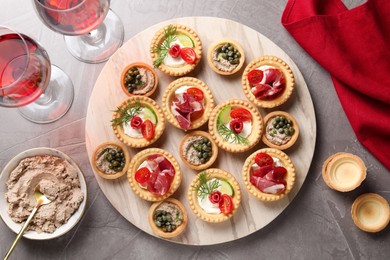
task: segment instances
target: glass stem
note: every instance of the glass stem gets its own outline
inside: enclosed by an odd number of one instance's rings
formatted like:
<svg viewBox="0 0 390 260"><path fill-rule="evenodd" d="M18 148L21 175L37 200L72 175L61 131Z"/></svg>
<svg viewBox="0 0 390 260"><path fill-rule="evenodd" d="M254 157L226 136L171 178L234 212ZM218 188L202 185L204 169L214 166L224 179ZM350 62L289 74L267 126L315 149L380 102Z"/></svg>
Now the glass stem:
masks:
<svg viewBox="0 0 390 260"><path fill-rule="evenodd" d="M103 22L100 26L88 33L81 36L80 36L81 38L86 44L94 46L95 46L105 42L104 41L106 33L106 27L104 23Z"/></svg>

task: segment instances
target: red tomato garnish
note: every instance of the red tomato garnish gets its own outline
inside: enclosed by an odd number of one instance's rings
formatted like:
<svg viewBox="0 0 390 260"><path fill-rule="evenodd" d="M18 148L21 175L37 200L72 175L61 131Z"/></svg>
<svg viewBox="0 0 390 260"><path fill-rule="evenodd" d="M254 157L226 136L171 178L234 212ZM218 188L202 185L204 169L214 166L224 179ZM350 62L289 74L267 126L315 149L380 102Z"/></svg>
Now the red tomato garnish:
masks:
<svg viewBox="0 0 390 260"><path fill-rule="evenodd" d="M243 123L241 119L239 118L237 118L230 121L230 128L237 134L241 133L241 132L243 129Z"/></svg>
<svg viewBox="0 0 390 260"><path fill-rule="evenodd" d="M279 180L283 179L285 176L287 172L286 168L279 166L281 167L276 167L275 166L273 175L274 179Z"/></svg>
<svg viewBox="0 0 390 260"><path fill-rule="evenodd" d="M229 195L225 194L222 194L221 199L219 203L219 208L222 214L228 214L232 212L233 210L233 204L232 199Z"/></svg>
<svg viewBox="0 0 390 260"><path fill-rule="evenodd" d="M180 51L180 55L183 60L187 63L190 64L194 64L196 60L196 55L195 51L191 48L189 47L185 47L187 48L182 48Z"/></svg>
<svg viewBox="0 0 390 260"><path fill-rule="evenodd" d="M138 169L135 174L135 180L142 185L146 184L149 180L151 176L151 173L147 167L143 167L139 169Z"/></svg>
<svg viewBox="0 0 390 260"><path fill-rule="evenodd" d="M221 198L222 195L220 191L216 190L214 191L210 194L209 195L209 200L214 204L216 204L220 202Z"/></svg>
<svg viewBox="0 0 390 260"><path fill-rule="evenodd" d="M230 113L231 118L235 119L238 118L242 120L243 121L250 121L252 117L251 114L247 109L243 108L240 107L240 108L233 109Z"/></svg>
<svg viewBox="0 0 390 260"><path fill-rule="evenodd" d="M255 162L258 166L262 167L263 166L269 165L273 165L274 162L272 157L266 153L259 152L261 153L256 154L255 158Z"/></svg>
<svg viewBox="0 0 390 260"><path fill-rule="evenodd" d="M248 74L247 77L250 84L257 84L261 82L263 78L263 74L264 74L262 70L254 69L255 70L251 70Z"/></svg>
<svg viewBox="0 0 390 260"><path fill-rule="evenodd" d="M143 122L143 121L139 116L135 116L131 119L130 124L130 126L135 129L139 129L141 126Z"/></svg>
<svg viewBox="0 0 390 260"><path fill-rule="evenodd" d="M143 122L141 126L141 132L144 138L148 140L151 140L154 136L155 129L153 123L148 119Z"/></svg>
<svg viewBox="0 0 390 260"><path fill-rule="evenodd" d="M180 55L180 51L181 49L179 44L175 44L171 46L169 50L169 55L173 57L174 58L178 57Z"/></svg>
<svg viewBox="0 0 390 260"><path fill-rule="evenodd" d="M194 87L190 87L192 88L188 88L187 91L188 94L193 96L194 97L196 101L202 101L204 99L204 95L202 91L202 90L199 89Z"/></svg>

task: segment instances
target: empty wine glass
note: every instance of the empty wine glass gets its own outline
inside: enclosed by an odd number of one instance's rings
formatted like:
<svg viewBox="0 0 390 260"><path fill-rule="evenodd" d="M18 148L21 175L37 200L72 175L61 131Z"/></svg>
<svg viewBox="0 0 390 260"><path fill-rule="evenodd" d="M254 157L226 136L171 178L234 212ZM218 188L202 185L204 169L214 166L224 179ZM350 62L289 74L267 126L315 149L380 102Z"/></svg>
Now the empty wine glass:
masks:
<svg viewBox="0 0 390 260"><path fill-rule="evenodd" d="M64 35L64 39L68 49L72 55L83 62L92 63L97 63L105 61L122 45L124 37L124 30L122 22L116 14L109 9L110 0L33 0L35 9L43 23L51 29Z"/></svg>
<svg viewBox="0 0 390 260"><path fill-rule="evenodd" d="M0 26L0 106L7 107L18 107L21 114L27 119L36 123L47 123L55 121L64 115L69 109L72 103L74 94L73 85L69 77L59 68L51 64L47 53L43 47L37 42L28 36L20 33L8 27Z"/></svg>

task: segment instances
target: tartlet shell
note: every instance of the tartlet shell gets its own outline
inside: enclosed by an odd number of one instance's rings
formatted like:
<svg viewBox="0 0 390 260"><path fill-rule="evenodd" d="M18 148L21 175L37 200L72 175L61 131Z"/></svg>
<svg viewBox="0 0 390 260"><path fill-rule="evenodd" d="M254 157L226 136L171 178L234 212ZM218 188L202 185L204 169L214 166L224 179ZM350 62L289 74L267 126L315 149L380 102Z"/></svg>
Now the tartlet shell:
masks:
<svg viewBox="0 0 390 260"><path fill-rule="evenodd" d="M192 130L200 127L207 122L214 107L214 98L210 89L204 82L196 78L190 77L184 77L175 80L169 84L164 93L162 98L163 110L164 114L168 121L170 123L177 128L182 129L179 124L177 120L173 114L171 110L171 106L172 100L174 96L175 90L183 86L193 86L203 91L204 97L204 109L203 113L201 117L192 122L188 130Z"/></svg>
<svg viewBox="0 0 390 260"><path fill-rule="evenodd" d="M201 59L202 55L202 49L203 49L201 41L199 37L195 32L195 31L188 27L183 25L177 24L171 24L176 27L176 33L184 34L190 37L194 43L194 50L196 54L196 60L194 64L189 64L187 63L180 67L174 68L176 67L171 67L167 66L162 62L157 68L162 72L168 75L173 76L182 76L190 72L195 69L196 65L198 64ZM153 62L158 58L158 53L154 52L154 48L159 45L164 41L165 37L165 32L169 25L168 25L156 32L151 42L150 49L151 58Z"/></svg>
<svg viewBox="0 0 390 260"><path fill-rule="evenodd" d="M233 211L228 214L219 213L221 214L213 214L205 213L198 203L197 194L198 193L194 188L199 182L198 175L194 178L190 185L188 193L188 199L189 205L194 214L202 220L208 222L213 223L217 223L225 221L231 218L237 210L240 204L241 200L241 190L238 182L235 177L231 174L223 170L215 168L210 168L205 171L210 179L215 178L224 179L228 181L232 186L234 190L234 194L232 198L233 204Z"/></svg>
<svg viewBox="0 0 390 260"><path fill-rule="evenodd" d="M274 201L279 200L285 197L292 189L294 185L296 178L296 173L294 165L288 155L281 151L277 149L273 148L265 148L258 150L249 156L246 160L243 167L242 172L242 176L244 184L247 189L249 193L259 200L264 201ZM268 154L273 157L277 157L281 162L284 168L286 168L287 172L285 179L287 184L285 191L281 194L269 194L261 192L259 189L250 182L250 173L251 167L255 162L255 158L256 154L261 152Z"/></svg>
<svg viewBox="0 0 390 260"><path fill-rule="evenodd" d="M295 81L293 73L289 66L281 59L277 57L273 56L261 56L248 64L245 69L242 76L242 87L245 95L251 102L260 107L265 108L271 108L276 107L286 102L291 96L295 86ZM247 79L248 73L252 70L264 65L272 66L279 69L283 72L285 79L285 83L286 87L282 94L276 98L272 100L261 100L256 98L252 93L250 84Z"/></svg>
<svg viewBox="0 0 390 260"><path fill-rule="evenodd" d="M150 140L143 138L134 138L129 136L125 134L122 125L112 126L114 133L120 141L130 147L138 148L142 148L150 145L157 141L160 137L164 131L165 127L165 118L161 108L155 101L147 97L143 96L132 96L122 102L118 107L119 108L123 107L130 103L133 103L138 102L142 105L150 106L154 111L157 117L158 121L155 127L155 132L154 137ZM115 112L113 114L113 119L119 117L119 113Z"/></svg>
<svg viewBox="0 0 390 260"><path fill-rule="evenodd" d="M196 170L203 170L209 168L215 161L218 155L218 147L210 134L206 132L202 131L194 131L189 133L184 136L180 143L179 149L180 149L179 153L182 160L189 168ZM194 165L187 161L183 152L182 148L185 142L188 138L193 136L202 136L207 138L211 142L212 146L212 155L206 163L198 165Z"/></svg>
<svg viewBox="0 0 390 260"><path fill-rule="evenodd" d="M130 166L127 172L127 176L130 186L136 195L143 199L147 201L161 201L167 198L173 194L179 187L181 183L182 177L181 171L179 165L177 161L172 154L165 150L157 148L149 148L144 150L143 150L135 155L131 161ZM145 189L141 188L135 179L135 174L139 166L146 160L148 156L154 154L159 154L163 156L170 161L175 170L175 175L170 187L169 191L165 194L161 196L158 196L152 193Z"/></svg>
<svg viewBox="0 0 390 260"><path fill-rule="evenodd" d="M234 74L240 70L244 64L245 60L245 54L243 49L239 43L234 40L226 38L219 40L215 42L209 47L207 55L208 64L213 71L221 75L230 75ZM226 43L230 43L239 51L241 55L238 66L233 70L229 72L220 70L216 67L213 61L212 57L215 50L219 47L224 45Z"/></svg>
<svg viewBox="0 0 390 260"><path fill-rule="evenodd" d="M297 122L295 118L290 114L286 112L282 111L273 111L265 116L264 119L264 131L262 137L262 139L263 143L272 148L275 148L280 150L284 150L289 148L295 143L298 138L299 134L299 127ZM266 136L266 128L269 120L277 116L283 116L289 119L293 122L293 127L295 131L290 140L286 143L282 145L278 145L271 142Z"/></svg>
<svg viewBox="0 0 390 260"><path fill-rule="evenodd" d="M389 224L390 220L390 210L389 203L381 196L377 194L373 193L367 193L359 196L354 202L352 206L351 211L352 218L354 222L357 227L364 231L373 233L378 232L382 230ZM375 202L380 204L381 210L383 210L383 217L379 220L377 220L377 223L373 223L373 225L367 225L361 221L361 217L359 215L359 210L365 210L361 208L368 202ZM366 209L363 213L368 215L372 214L371 209Z"/></svg>
<svg viewBox="0 0 390 260"><path fill-rule="evenodd" d="M340 152L332 155L327 158L324 163L322 167L322 176L325 183L332 189L342 192L346 192L351 191L355 189L365 180L366 176L366 167L364 163L361 158L351 153ZM331 171L333 165L339 162L341 160L348 160L353 162L357 166L361 169L360 173L359 180L356 184L356 185L348 187L343 187L340 185L333 181L333 179L331 175L335 173Z"/></svg>
<svg viewBox="0 0 390 260"><path fill-rule="evenodd" d="M120 80L120 82L122 89L127 96L146 96L146 97L150 96L154 93L157 88L158 82L158 77L156 72L153 68L153 67L148 64L141 62L134 62L136 63L132 63L126 66L122 72ZM127 88L124 83L124 79L126 74L128 70L132 68L133 67L141 67L146 69L152 72L154 79L154 83L153 88L144 94L140 95L133 94L128 91Z"/></svg>
<svg viewBox="0 0 390 260"><path fill-rule="evenodd" d="M177 236L181 234L185 229L187 225L188 221L188 216L186 210L181 202L173 198L167 198L165 200L153 203L148 212L148 220L151 228L154 233L159 236L165 238L172 238ZM173 232L165 232L163 231L155 225L154 218L154 213L158 206L164 202L169 202L176 205L179 208L182 213L183 218L182 223L181 225L176 228Z"/></svg>
<svg viewBox="0 0 390 260"><path fill-rule="evenodd" d="M105 179L116 179L122 176L126 173L130 163L130 155L127 149L127 147L121 143L108 141L101 144L94 150L91 161L92 162L93 170L101 177ZM117 173L113 174L107 174L101 170L100 169L96 164L96 160L98 155L97 153L102 149L103 149L108 146L115 146L123 150L126 162L124 167L123 170Z"/></svg>
<svg viewBox="0 0 390 260"><path fill-rule="evenodd" d="M245 100L237 99L230 99L216 106L211 113L208 126L209 128L209 132L213 139L219 147L226 151L234 153L240 153L248 150L252 148L260 141L263 131L263 120L261 115L259 111L249 102ZM217 124L217 119L220 112L223 108L229 105L233 107L242 107L249 110L252 116L252 130L251 134L247 138L250 144L237 144L229 143L223 139L221 135L218 133Z"/></svg>

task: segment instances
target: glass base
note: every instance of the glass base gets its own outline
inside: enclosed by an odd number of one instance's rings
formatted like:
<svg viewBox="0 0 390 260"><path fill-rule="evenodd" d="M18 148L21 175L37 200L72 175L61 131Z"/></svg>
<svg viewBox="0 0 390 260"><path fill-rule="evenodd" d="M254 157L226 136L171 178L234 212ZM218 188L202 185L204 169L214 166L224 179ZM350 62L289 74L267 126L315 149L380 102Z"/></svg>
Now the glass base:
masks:
<svg viewBox="0 0 390 260"><path fill-rule="evenodd" d="M122 45L124 38L124 29L123 24L118 16L110 9L105 19L99 27L87 34L78 36L63 36L68 49L73 56L79 60L88 63L99 63L108 60L115 51Z"/></svg>
<svg viewBox="0 0 390 260"><path fill-rule="evenodd" d="M73 101L74 95L74 91L73 84L71 80L68 75L55 65L51 65L51 76L49 84L46 89L44 93L37 99L33 102L29 104L18 109L21 115L28 120L37 123L49 123L53 122L57 120L67 113Z"/></svg>

